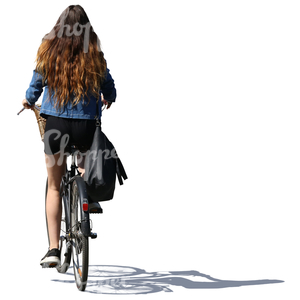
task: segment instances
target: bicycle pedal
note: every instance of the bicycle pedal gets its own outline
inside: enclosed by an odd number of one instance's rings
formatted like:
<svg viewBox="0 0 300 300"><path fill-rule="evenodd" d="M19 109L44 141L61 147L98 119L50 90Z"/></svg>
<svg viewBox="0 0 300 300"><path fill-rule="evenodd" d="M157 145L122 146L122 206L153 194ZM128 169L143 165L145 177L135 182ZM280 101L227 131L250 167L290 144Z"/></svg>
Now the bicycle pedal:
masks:
<svg viewBox="0 0 300 300"><path fill-rule="evenodd" d="M97 233L94 233L92 231L90 235L91 239L93 239L97 238Z"/></svg>
<svg viewBox="0 0 300 300"><path fill-rule="evenodd" d="M89 213L94 214L98 214L103 213L103 210L99 203L95 203L91 202L93 203L89 203Z"/></svg>
<svg viewBox="0 0 300 300"><path fill-rule="evenodd" d="M96 209L91 209L89 212L92 214L102 214L103 212L103 210L101 209L94 208Z"/></svg>
<svg viewBox="0 0 300 300"><path fill-rule="evenodd" d="M58 264L56 263L44 263L40 265L43 267L41 268L53 268L58 266Z"/></svg>

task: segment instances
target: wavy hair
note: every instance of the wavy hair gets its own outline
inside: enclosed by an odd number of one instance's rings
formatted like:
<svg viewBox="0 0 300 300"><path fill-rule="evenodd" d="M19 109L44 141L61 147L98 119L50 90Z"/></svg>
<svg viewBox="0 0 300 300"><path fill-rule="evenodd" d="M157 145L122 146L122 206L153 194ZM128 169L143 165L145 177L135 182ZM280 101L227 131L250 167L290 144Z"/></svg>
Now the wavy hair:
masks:
<svg viewBox="0 0 300 300"><path fill-rule="evenodd" d="M99 100L101 84L105 77L106 71L106 62L100 46L100 41L90 24L88 17L83 8L79 5L71 5L64 10L51 32L45 35L38 50L36 60L36 71L42 75L48 86L50 95L53 95L56 100L54 106L59 109L64 107L70 100L74 106L81 101L85 95L89 98L89 92Z"/></svg>

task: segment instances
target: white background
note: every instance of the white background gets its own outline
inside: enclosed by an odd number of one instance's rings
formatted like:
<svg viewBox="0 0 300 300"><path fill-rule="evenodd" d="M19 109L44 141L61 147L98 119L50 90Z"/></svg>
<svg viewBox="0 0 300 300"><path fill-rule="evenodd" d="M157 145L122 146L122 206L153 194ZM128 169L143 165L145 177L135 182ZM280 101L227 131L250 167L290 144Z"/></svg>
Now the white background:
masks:
<svg viewBox="0 0 300 300"><path fill-rule="evenodd" d="M221 289L188 289L178 286L169 286L173 293L161 292L147 295L158 298L179 296L197 299L299 299L299 220L298 214L300 169L299 116L300 45L299 40L299 1L153 1L87 1L82 3L99 38L118 92L117 102L103 115L103 130L114 144L130 178L121 186L117 186L114 200L103 204L104 214L93 218L95 230L100 238L91 242L90 265L129 266L144 269L149 272L195 270L222 280L244 280L277 279L285 283ZM51 30L62 11L72 2L61 0L48 2L38 1L7 1L2 12L1 57L1 175L2 207L1 227L2 293L9 291L14 296L64 297L70 295L76 299L83 296L76 289L75 284L56 282L52 280L73 280L73 276L61 276L54 270L43 270L38 263L48 249L44 215L44 188L46 177L43 149L34 115L30 110L17 115L31 79L36 52L44 35ZM84 297L98 297L93 294L85 293ZM114 297L102 295L103 299ZM204 281L194 277L193 281Z"/></svg>

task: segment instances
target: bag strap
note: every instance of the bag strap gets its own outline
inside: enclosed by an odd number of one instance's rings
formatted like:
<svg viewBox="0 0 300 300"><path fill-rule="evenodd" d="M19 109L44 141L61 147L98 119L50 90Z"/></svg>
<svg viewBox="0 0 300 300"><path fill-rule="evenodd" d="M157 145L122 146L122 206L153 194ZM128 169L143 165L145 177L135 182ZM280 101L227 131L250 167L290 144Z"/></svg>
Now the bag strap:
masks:
<svg viewBox="0 0 300 300"><path fill-rule="evenodd" d="M96 116L95 114L96 126L102 127L101 126L101 122L99 118L99 106L98 101L102 101L101 100L97 100L96 103ZM102 108L102 112L103 112L106 106L106 104L102 105L105 107Z"/></svg>
<svg viewBox="0 0 300 300"><path fill-rule="evenodd" d="M124 180L128 179L127 175L120 159L118 157L116 160L116 171L118 179L120 185L123 185L123 183L122 176Z"/></svg>

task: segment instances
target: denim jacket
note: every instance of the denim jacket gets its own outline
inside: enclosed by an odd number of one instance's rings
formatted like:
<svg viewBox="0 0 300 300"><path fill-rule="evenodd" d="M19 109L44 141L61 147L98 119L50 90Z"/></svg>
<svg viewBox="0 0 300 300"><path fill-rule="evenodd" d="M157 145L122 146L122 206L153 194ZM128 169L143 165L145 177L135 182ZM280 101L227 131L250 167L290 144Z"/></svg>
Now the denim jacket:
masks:
<svg viewBox="0 0 300 300"><path fill-rule="evenodd" d="M28 89L27 89L25 97L29 105L33 105L39 98L45 87L42 103L41 106L40 114L43 118L47 118L48 115L60 117L64 118L83 119L94 119L96 115L96 99L93 95L89 94L89 99L84 95L84 101L81 101L76 105L72 107L72 101L68 102L62 110L58 110L54 106L55 100L53 94L49 100L49 90L47 84L47 80L43 85L43 77L35 69L33 72L33 76ZM106 77L104 81L101 85L101 92L105 100L109 102L114 102L116 98L116 90L114 85L114 81L110 74L109 69L107 69ZM101 111L102 102L98 100L98 117L101 118Z"/></svg>

